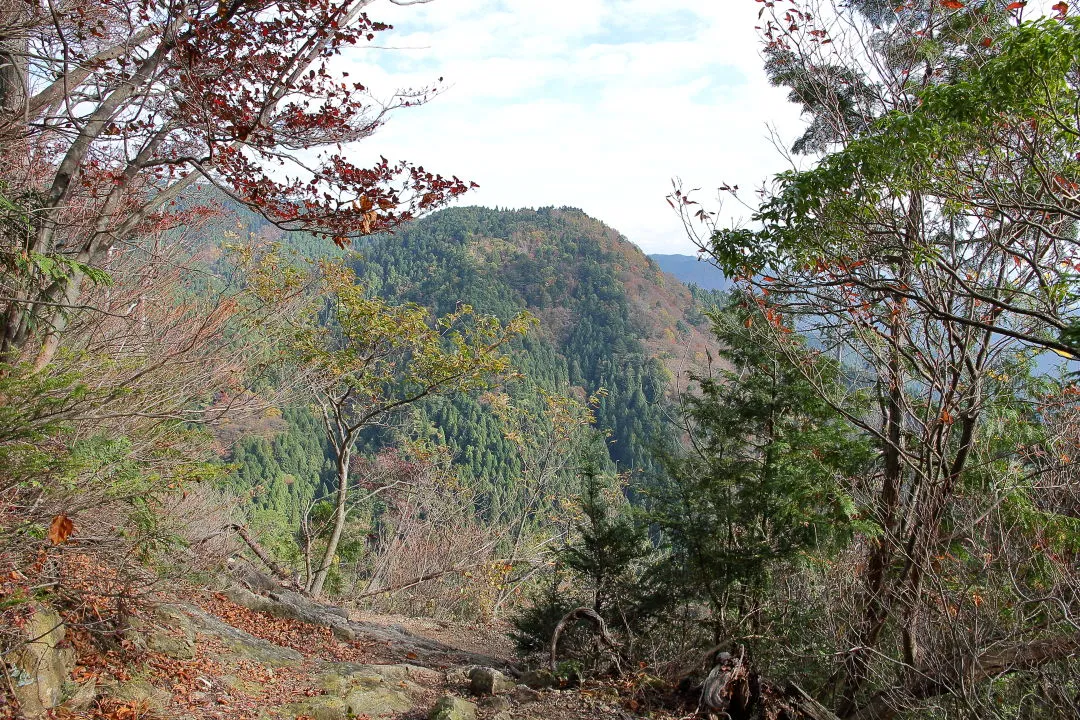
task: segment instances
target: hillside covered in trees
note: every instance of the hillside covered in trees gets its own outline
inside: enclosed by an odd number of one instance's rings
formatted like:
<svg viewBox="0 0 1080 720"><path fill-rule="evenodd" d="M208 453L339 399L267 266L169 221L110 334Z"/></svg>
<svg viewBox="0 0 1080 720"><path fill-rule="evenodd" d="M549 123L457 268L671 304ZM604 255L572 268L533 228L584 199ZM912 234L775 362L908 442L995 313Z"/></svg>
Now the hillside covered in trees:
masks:
<svg viewBox="0 0 1080 720"><path fill-rule="evenodd" d="M349 261L362 288L392 301L421 303L440 316L466 304L506 322L524 310L538 318L537 328L516 342L510 354L517 376L503 385L514 401L536 410L545 393L568 393L580 398L595 397L591 413L603 469L623 473L631 487L640 489L656 482L660 452L672 446L678 431L670 416L673 399L692 371L703 372L716 349L703 310L717 298L706 295L697 300L683 284L663 272L619 233L575 209L503 210L469 207L444 210L389 235L364 241ZM286 530L296 527L307 504L327 493L333 482L333 460L321 421L308 409L286 409L278 420L223 430L228 436L242 435L225 458L233 466L236 490L251 494L264 523ZM479 494L477 511L491 518L508 513L520 498L514 486L523 470L520 447L506 437L508 431L481 392L421 401L392 427L371 428L360 442L369 455L406 438L442 445ZM284 239L286 246L303 253L313 246L301 237Z"/></svg>
<svg viewBox="0 0 1080 720"><path fill-rule="evenodd" d="M802 115L783 170L750 195L724 182L718 191L750 215L730 221L676 181L668 198L672 223L731 284L726 292L680 283L611 228L570 207L512 210L449 206L475 184L381 156L362 167L352 146L372 138L389 113L429 102L435 86L380 97L343 68L390 26L365 14L373 0L0 1L0 717L4 720L373 720L628 720L1077 720L1080 692L1080 17L1066 0L1038 9L1014 0L762 0L754 4L766 78ZM638 52L647 42L620 26L611 31ZM693 111L715 87L695 79ZM625 155L652 168L644 144Z"/></svg>

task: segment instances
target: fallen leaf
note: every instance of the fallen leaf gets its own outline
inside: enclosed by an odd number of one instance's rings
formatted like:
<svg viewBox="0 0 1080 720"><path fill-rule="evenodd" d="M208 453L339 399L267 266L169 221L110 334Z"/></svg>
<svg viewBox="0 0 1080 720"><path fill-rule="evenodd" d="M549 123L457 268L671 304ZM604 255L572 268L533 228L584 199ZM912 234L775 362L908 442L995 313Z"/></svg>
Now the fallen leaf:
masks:
<svg viewBox="0 0 1080 720"><path fill-rule="evenodd" d="M47 537L55 545L59 545L65 542L71 535L74 528L73 521L64 514L60 514L54 517L50 526Z"/></svg>

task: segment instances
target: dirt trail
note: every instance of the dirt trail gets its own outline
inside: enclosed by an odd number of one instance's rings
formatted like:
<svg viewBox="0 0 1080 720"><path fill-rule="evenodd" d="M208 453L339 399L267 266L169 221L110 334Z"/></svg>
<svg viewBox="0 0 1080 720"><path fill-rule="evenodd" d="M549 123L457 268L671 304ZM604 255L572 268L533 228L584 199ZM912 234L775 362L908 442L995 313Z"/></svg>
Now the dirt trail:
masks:
<svg viewBox="0 0 1080 720"><path fill-rule="evenodd" d="M479 663L515 674L513 651L504 628L439 622L424 619L345 612L287 594L268 597L251 593L191 591L179 603L173 598L137 613L120 647L104 650L83 630L70 633L78 660L69 694L75 698L50 712L50 717L83 720L195 719L201 720L423 720L441 698L448 695L458 698L465 714L445 716L447 720L581 720L592 718L633 719L613 684L573 690L533 689L508 680L497 696L477 696L470 692L469 669Z"/></svg>

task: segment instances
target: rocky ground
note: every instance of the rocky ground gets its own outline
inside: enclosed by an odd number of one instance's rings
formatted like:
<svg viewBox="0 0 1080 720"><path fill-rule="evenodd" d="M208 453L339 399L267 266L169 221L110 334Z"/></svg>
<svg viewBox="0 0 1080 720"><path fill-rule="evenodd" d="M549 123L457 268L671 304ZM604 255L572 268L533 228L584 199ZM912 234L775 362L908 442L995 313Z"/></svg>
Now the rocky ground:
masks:
<svg viewBox="0 0 1080 720"><path fill-rule="evenodd" d="M112 645L82 629L67 629L58 615L42 605L28 628L32 652L17 660L27 669L13 673L22 710L0 706L0 713L77 720L118 720L188 718L211 720L348 720L386 718L401 720L556 720L639 717L632 679L570 689L554 688L545 672L524 673L512 663L509 644L499 631L412 619L363 615L317 605L298 595L284 592L260 594L237 588L226 593L188 592L182 602L154 602L132 617L130 627Z"/></svg>

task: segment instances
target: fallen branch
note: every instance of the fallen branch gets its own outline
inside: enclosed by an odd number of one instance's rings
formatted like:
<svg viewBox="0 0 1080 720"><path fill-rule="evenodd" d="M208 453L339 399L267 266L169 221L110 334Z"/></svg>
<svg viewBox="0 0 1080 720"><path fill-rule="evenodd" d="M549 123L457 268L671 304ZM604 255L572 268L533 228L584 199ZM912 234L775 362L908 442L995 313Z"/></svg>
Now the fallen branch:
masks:
<svg viewBox="0 0 1080 720"><path fill-rule="evenodd" d="M264 565L277 577L282 580L292 584L294 579L291 573L290 573L279 565L272 559L255 539L251 537L244 526L237 524L231 524L225 529L235 531Z"/></svg>
<svg viewBox="0 0 1080 720"><path fill-rule="evenodd" d="M560 636L566 627L571 623L581 619L588 620L597 627L600 639L611 651L615 662L617 673L622 674L618 653L618 644L608 630L605 622L599 614L587 607L579 607L566 614L555 627L550 644L550 669L553 674L557 671L557 647Z"/></svg>
<svg viewBox="0 0 1080 720"><path fill-rule="evenodd" d="M466 570L474 569L486 564L486 561L479 563L434 571L425 574L391 586L369 591L353 596L353 600L358 600L395 592L411 588L418 585Z"/></svg>

